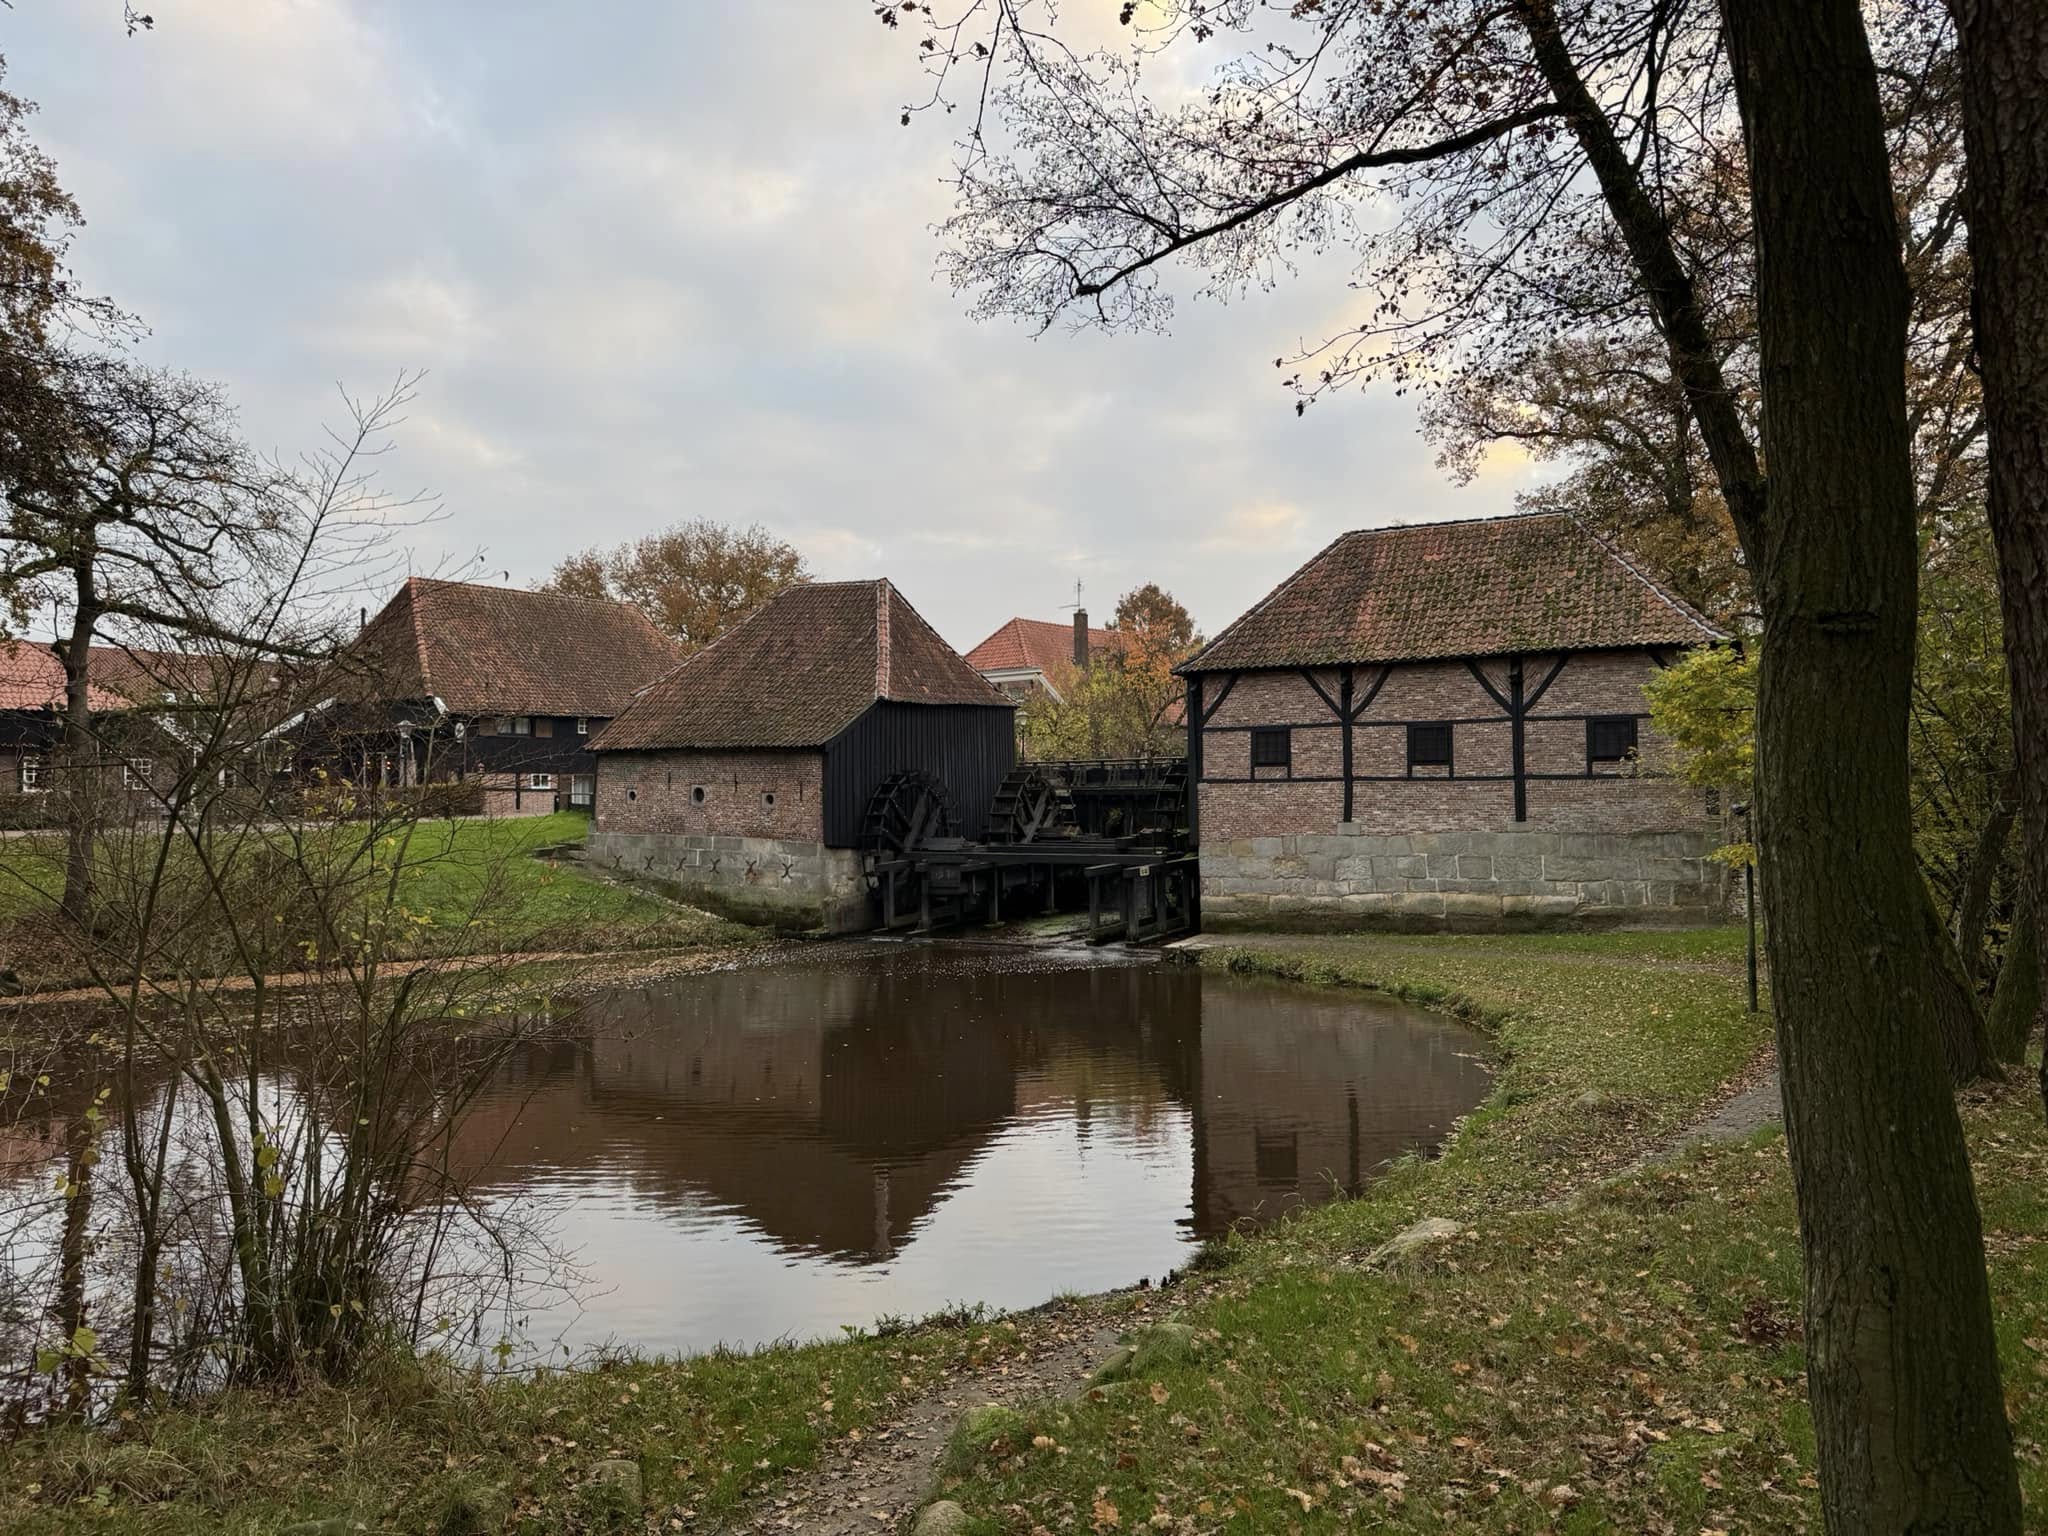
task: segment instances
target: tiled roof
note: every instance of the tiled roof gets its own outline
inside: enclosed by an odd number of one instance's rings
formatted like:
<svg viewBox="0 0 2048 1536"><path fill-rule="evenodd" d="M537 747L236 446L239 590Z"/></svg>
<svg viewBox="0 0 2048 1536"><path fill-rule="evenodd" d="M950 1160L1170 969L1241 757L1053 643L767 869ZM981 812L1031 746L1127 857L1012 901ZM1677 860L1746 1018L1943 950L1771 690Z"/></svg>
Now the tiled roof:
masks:
<svg viewBox="0 0 2048 1536"><path fill-rule="evenodd" d="M1073 664L1073 625L1018 617L1010 620L966 654L966 661L980 672L1031 670L1050 675ZM1090 627L1087 632L1091 654L1121 647L1124 636L1117 630Z"/></svg>
<svg viewBox="0 0 2048 1536"><path fill-rule="evenodd" d="M61 712L65 707L65 675L61 664L46 643L0 639L0 710L48 710ZM127 699L89 680L89 706L95 712L120 710L129 707Z"/></svg>
<svg viewBox="0 0 2048 1536"><path fill-rule="evenodd" d="M797 748L822 746L879 699L898 702L1013 707L931 628L889 581L800 584L775 595L740 624L648 688L590 743L596 751L674 748Z"/></svg>
<svg viewBox="0 0 2048 1536"><path fill-rule="evenodd" d="M230 676L234 687L245 692L268 685L277 673L276 663L266 661L235 663L234 673L227 672L230 664L221 656L135 647L109 642L93 646L91 670L94 679L135 704L155 704L173 692L182 699L213 696Z"/></svg>
<svg viewBox="0 0 2048 1536"><path fill-rule="evenodd" d="M1711 623L1630 559L1568 514L1530 514L1350 532L1339 537L1178 670L1197 672L1699 643L1723 637Z"/></svg>
<svg viewBox="0 0 2048 1536"><path fill-rule="evenodd" d="M638 690L676 665L680 652L637 608L608 600L413 577L394 598L365 627L354 648L355 655L375 669L374 691L391 700L438 698L454 713L610 717L619 713Z"/></svg>

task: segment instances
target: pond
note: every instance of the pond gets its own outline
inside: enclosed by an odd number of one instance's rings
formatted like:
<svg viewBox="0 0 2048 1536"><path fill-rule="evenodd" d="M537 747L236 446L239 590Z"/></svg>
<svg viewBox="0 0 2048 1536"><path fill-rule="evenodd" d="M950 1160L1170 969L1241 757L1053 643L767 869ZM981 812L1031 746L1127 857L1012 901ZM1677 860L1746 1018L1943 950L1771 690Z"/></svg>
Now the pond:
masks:
<svg viewBox="0 0 2048 1536"><path fill-rule="evenodd" d="M525 1049L507 1063L461 1128L455 1161L485 1205L538 1222L575 1269L567 1290L531 1290L513 1314L522 1355L532 1358L608 1345L672 1352L810 1338L966 1303L1009 1309L1164 1277L1206 1239L1359 1189L1400 1155L1433 1149L1489 1087L1482 1039L1453 1021L1384 999L1240 978L1147 955L1080 949L868 941L800 949L763 962L604 995L585 1011L578 1039Z"/></svg>

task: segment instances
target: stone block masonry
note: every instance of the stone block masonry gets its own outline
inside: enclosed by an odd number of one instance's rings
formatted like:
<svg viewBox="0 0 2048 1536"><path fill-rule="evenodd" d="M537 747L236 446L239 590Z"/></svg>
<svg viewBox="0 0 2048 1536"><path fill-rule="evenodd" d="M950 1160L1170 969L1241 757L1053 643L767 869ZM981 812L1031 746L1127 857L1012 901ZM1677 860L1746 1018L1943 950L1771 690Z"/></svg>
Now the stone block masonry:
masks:
<svg viewBox="0 0 2048 1536"><path fill-rule="evenodd" d="M1533 829L1388 834L1352 822L1329 830L1204 842L1201 851L1202 915L1204 929L1224 931L1234 927L1497 929L1618 923L1682 925L1722 920L1730 910L1728 871L1708 857L1722 840L1713 828L1625 832L1562 832Z"/></svg>
<svg viewBox="0 0 2048 1536"><path fill-rule="evenodd" d="M844 933L864 931L872 926L872 905L857 852L806 840L682 833L598 831L589 838L584 856L597 867L655 885L679 899L737 919L782 927Z"/></svg>

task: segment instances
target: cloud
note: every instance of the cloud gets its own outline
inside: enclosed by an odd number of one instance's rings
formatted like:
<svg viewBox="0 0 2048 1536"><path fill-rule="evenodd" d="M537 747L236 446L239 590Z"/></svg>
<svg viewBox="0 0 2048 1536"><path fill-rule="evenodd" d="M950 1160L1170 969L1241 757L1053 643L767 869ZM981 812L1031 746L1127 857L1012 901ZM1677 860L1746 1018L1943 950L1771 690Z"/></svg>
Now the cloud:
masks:
<svg viewBox="0 0 2048 1536"><path fill-rule="evenodd" d="M1257 550L1298 549L1305 543L1309 519L1300 507L1282 502L1263 501L1231 510L1200 542L1203 550L1220 553Z"/></svg>
<svg viewBox="0 0 2048 1536"><path fill-rule="evenodd" d="M151 358L222 378L262 445L317 445L338 379L360 394L408 367L430 371L386 468L395 485L438 491L446 515L412 536L418 569L472 558L525 584L577 546L618 542L688 515L764 524L803 547L823 576L892 576L949 639L971 644L1013 613L1056 618L1080 578L1096 611L1148 579L1174 590L1212 634L1339 530L1393 520L1506 510L1524 477L1503 469L1464 489L1448 484L1415 434L1412 404L1380 391L1333 399L1297 421L1270 361L1356 303L1341 256L1306 263L1299 279L1228 305L1183 301L1170 336L1107 337L977 323L933 275L952 127L933 114L901 128L896 111L919 86L913 45L858 6L821 6L797 28L778 6L509 7L483 0L211 0L164 13L154 34L131 41L94 6L23 7L10 14L10 84L45 105L38 127L87 205L80 268L152 323ZM1109 4L1068 8L1112 45L1125 39Z"/></svg>

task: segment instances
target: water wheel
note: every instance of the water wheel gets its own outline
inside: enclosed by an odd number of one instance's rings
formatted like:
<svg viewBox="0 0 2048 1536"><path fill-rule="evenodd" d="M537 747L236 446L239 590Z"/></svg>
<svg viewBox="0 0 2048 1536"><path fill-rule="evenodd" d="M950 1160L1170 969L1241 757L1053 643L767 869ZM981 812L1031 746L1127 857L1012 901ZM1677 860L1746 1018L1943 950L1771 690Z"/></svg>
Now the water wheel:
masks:
<svg viewBox="0 0 2048 1536"><path fill-rule="evenodd" d="M1003 780L992 800L985 835L989 843L1010 845L1027 844L1077 826L1073 796L1063 775L1042 765L1018 766Z"/></svg>
<svg viewBox="0 0 2048 1536"><path fill-rule="evenodd" d="M932 840L956 835L957 822L951 798L942 781L923 771L906 771L884 779L873 792L865 814L860 844L871 883L878 879L876 865L909 856Z"/></svg>

